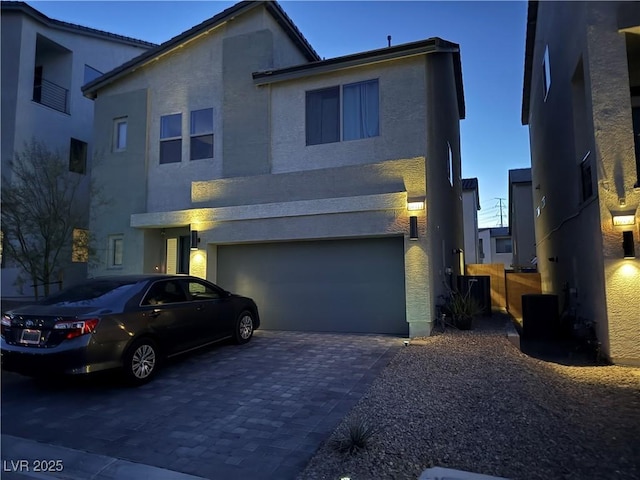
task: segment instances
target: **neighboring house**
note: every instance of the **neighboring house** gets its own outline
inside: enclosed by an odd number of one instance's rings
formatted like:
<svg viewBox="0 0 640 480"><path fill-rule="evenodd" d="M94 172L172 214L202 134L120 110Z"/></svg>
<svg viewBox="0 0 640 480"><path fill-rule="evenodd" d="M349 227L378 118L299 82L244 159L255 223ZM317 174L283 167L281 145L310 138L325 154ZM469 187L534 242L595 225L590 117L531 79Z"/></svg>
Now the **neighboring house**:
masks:
<svg viewBox="0 0 640 480"><path fill-rule="evenodd" d="M75 226L79 229L88 229L88 180L93 147L93 102L83 96L80 86L150 48L153 44L49 18L23 2L1 2L1 78L2 86L1 115L2 131L1 142L2 176L9 181L11 177L11 160L32 138L44 143L52 150L60 150L69 157L70 175L82 175L86 177L80 202L87 206L85 224ZM26 278L27 284L22 290L16 286L17 276L26 277L7 259L3 259L2 278L2 297L33 295L30 278ZM74 283L86 277L86 261L68 265L64 273L64 284ZM72 256L70 243L68 254L70 262Z"/></svg>
<svg viewBox="0 0 640 480"><path fill-rule="evenodd" d="M568 311L588 321L594 321L603 353L616 363L640 365L640 338L638 300L640 296L640 261L636 256L639 236L640 173L640 2L529 2L523 97L522 123L529 126L531 148L538 268L541 275L543 292L558 294L561 306L567 303Z"/></svg>
<svg viewBox="0 0 640 480"><path fill-rule="evenodd" d="M534 217L532 185L530 168L509 170L509 232L511 236L513 255L513 267L518 270L535 269L536 257Z"/></svg>
<svg viewBox="0 0 640 480"><path fill-rule="evenodd" d="M479 256L478 214L480 207L478 181L477 178L462 179L463 201L463 219L464 241L464 264L477 264L482 262Z"/></svg>
<svg viewBox="0 0 640 480"><path fill-rule="evenodd" d="M512 268L513 261L512 246L512 241L508 227L496 227L494 228L483 228L479 229L479 256L482 264L504 264L504 268L508 270Z"/></svg>
<svg viewBox="0 0 640 480"><path fill-rule="evenodd" d="M277 2L241 2L84 86L85 96L95 99L95 130L99 147L109 153L94 173L96 183L114 195L106 209L93 205L91 229L104 260L92 273L182 272L205 277L234 292L253 297L260 308L263 328L324 331L379 332L416 336L430 334L436 299L444 290L449 270L459 274L457 251L463 247L461 197L459 120L465 116L459 45L435 38L322 61Z"/></svg>

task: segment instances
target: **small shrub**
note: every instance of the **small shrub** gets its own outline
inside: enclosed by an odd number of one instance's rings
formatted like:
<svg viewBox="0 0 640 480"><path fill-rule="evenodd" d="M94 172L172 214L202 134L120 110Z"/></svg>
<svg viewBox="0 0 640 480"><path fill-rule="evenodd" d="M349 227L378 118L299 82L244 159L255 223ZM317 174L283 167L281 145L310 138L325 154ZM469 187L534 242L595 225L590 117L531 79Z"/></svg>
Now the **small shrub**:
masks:
<svg viewBox="0 0 640 480"><path fill-rule="evenodd" d="M365 449L369 443L371 437L377 433L377 429L362 417L356 416L349 419L344 427L338 432L338 436L333 443L334 448L343 453L348 453L352 454L361 449Z"/></svg>
<svg viewBox="0 0 640 480"><path fill-rule="evenodd" d="M453 292L448 306L452 314L456 327L462 330L466 330L471 329L473 318L481 313L483 309L481 304L476 299L471 296L471 289L464 294L458 291Z"/></svg>

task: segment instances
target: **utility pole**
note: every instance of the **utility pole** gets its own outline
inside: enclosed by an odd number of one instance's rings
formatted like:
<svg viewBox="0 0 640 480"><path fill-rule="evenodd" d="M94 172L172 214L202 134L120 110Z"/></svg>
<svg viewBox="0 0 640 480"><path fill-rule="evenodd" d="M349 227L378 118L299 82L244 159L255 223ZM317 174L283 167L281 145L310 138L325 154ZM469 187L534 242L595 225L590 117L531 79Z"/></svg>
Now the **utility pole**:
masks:
<svg viewBox="0 0 640 480"><path fill-rule="evenodd" d="M498 199L498 204L495 206L499 208L500 224L500 228L504 227L503 214L503 210L506 206L502 203L507 200L503 198L496 198L497 201Z"/></svg>

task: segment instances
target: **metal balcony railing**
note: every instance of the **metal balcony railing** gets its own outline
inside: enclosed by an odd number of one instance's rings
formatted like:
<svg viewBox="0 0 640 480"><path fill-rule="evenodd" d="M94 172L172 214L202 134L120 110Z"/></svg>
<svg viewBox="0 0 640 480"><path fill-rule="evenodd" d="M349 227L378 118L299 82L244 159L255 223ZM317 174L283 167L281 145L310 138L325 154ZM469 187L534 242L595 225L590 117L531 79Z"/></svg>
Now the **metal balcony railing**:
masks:
<svg viewBox="0 0 640 480"><path fill-rule="evenodd" d="M69 90L45 79L40 79L39 82L34 84L33 95L33 101L49 107L64 113L69 113Z"/></svg>

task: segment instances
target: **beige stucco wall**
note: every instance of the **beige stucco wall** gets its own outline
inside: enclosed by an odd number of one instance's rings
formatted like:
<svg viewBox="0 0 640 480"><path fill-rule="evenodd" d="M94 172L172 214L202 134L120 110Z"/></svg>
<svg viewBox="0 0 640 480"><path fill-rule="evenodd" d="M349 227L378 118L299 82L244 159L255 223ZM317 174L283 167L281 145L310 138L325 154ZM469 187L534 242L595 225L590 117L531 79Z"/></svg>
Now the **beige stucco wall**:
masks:
<svg viewBox="0 0 640 480"><path fill-rule="evenodd" d="M640 278L637 274L640 260L622 260L622 230L632 230L637 244L639 239L638 220L640 189L633 187L637 180L631 115L630 86L625 37L618 30L619 9L624 2L540 2L533 65L529 123L531 141L534 206L546 205L536 219L536 238L543 292L561 295L566 284L577 293L577 312L580 317L595 321L604 354L621 364L639 361L640 333L637 328L638 316L635 299L640 298ZM585 154L575 150L571 81L581 59L583 63L586 95L583 106L588 113L584 133L589 140L595 195L586 201L581 198L579 164ZM546 44L550 50L551 85L546 102L542 98L542 57ZM614 227L612 217L615 212L635 212L636 224L628 227Z"/></svg>

